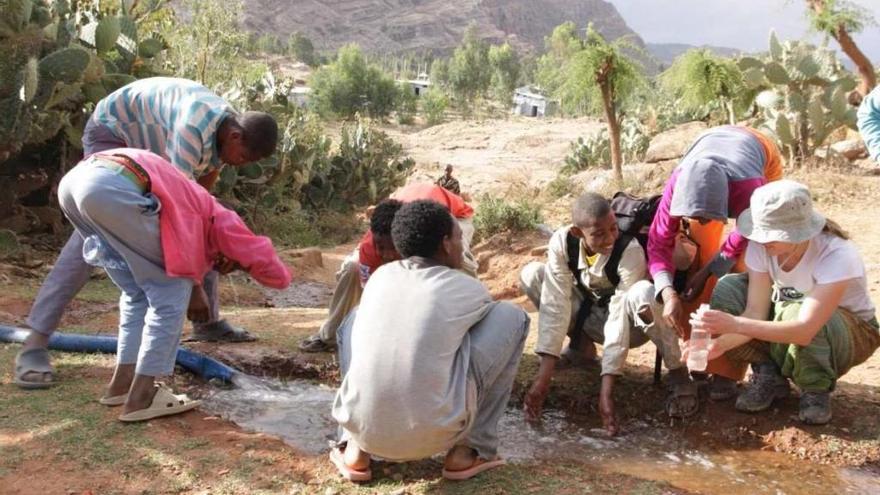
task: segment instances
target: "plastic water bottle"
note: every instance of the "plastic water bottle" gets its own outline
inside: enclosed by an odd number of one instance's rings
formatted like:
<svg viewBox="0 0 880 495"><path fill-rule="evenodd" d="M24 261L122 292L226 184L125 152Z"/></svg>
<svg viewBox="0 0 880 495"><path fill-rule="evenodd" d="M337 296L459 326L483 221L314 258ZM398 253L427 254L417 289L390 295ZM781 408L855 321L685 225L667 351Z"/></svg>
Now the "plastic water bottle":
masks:
<svg viewBox="0 0 880 495"><path fill-rule="evenodd" d="M709 346L711 338L708 332L701 330L694 329L691 333L688 346L689 352L687 362L687 366L690 371L705 371L707 366L708 360ZM696 313L696 320L700 320L704 312L710 309L709 304L701 304Z"/></svg>
<svg viewBox="0 0 880 495"><path fill-rule="evenodd" d="M99 237L96 235L92 235L85 238L83 246L83 258L89 265L109 269L115 269L119 270L128 268L128 266L123 258L118 254Z"/></svg>

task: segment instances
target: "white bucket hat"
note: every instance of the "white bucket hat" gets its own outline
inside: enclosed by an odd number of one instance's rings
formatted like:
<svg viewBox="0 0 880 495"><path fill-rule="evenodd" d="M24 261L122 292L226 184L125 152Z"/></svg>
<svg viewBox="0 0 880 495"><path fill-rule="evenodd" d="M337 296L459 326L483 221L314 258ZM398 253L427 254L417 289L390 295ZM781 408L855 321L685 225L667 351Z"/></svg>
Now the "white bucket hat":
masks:
<svg viewBox="0 0 880 495"><path fill-rule="evenodd" d="M755 190L750 199L750 208L742 212L737 221L737 230L749 240L760 243L777 242L797 243L810 239L822 231L826 222L825 217L814 211L811 197L808 189L802 184L788 180L780 180L765 185Z"/></svg>

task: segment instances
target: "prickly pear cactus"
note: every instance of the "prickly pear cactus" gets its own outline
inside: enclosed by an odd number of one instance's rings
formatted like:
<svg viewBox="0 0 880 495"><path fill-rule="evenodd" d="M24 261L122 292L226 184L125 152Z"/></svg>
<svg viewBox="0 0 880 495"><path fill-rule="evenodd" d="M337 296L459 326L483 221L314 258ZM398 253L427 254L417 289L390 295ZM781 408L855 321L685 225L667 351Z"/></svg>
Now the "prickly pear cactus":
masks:
<svg viewBox="0 0 880 495"><path fill-rule="evenodd" d="M825 46L817 47L801 41L780 41L775 33L771 31L768 56L762 59L751 57L741 57L738 62L748 89L760 91L754 101L763 113L763 128L775 136L781 146L787 150L791 159L802 160L823 144L833 131L843 126L855 128L856 110L848 106L846 94L856 86L855 78L842 68L834 52Z"/></svg>

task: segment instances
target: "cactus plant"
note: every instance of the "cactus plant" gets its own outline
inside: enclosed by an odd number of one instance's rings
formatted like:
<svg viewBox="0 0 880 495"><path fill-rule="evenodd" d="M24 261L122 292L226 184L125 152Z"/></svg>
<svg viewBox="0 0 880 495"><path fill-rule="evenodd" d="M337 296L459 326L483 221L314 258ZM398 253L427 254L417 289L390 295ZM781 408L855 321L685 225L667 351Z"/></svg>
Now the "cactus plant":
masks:
<svg viewBox="0 0 880 495"><path fill-rule="evenodd" d="M88 52L78 47L67 47L52 53L40 60L39 65L41 75L46 78L55 81L69 83L73 83L79 80L83 75L89 64L90 57Z"/></svg>
<svg viewBox="0 0 880 495"><path fill-rule="evenodd" d="M825 46L817 47L801 41L780 41L774 32L770 32L769 55L763 59L743 57L738 60L747 88L760 91L754 101L762 111L763 127L775 136L792 160L801 161L824 143L830 133L844 125L855 129L856 111L848 106L846 94L855 87L855 79L842 68L834 53Z"/></svg>

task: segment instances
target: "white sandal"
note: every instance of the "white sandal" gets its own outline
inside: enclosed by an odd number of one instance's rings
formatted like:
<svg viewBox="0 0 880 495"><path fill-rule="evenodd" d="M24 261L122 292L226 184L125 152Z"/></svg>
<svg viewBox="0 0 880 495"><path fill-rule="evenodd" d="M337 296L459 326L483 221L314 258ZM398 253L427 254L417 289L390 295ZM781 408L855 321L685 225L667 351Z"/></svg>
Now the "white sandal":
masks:
<svg viewBox="0 0 880 495"><path fill-rule="evenodd" d="M173 415L185 412L193 409L201 405L201 400L193 400L184 395L175 395L168 386L156 384L157 390L149 407L121 415L118 419L123 422L133 422L144 421L160 417Z"/></svg>

